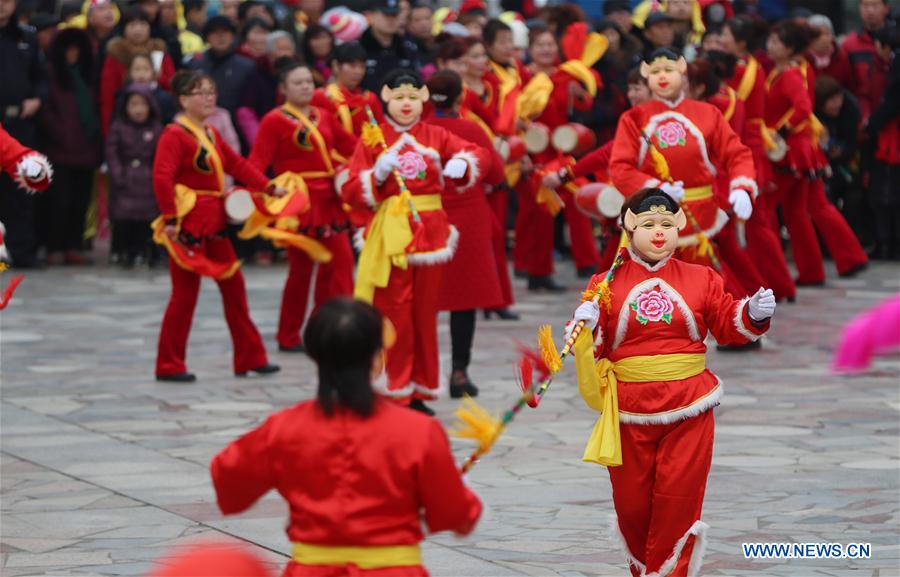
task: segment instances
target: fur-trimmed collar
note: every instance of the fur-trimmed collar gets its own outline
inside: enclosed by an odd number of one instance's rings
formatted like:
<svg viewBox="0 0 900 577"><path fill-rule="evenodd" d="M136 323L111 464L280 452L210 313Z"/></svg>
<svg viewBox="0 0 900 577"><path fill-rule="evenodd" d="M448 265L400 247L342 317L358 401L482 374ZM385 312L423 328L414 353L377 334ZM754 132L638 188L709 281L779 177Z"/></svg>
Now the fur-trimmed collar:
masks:
<svg viewBox="0 0 900 577"><path fill-rule="evenodd" d="M683 91L676 99L672 100L667 100L663 98L653 95L652 98L664 104L670 108L676 108L684 100L685 96Z"/></svg>
<svg viewBox="0 0 900 577"><path fill-rule="evenodd" d="M166 45L163 40L156 38L150 38L147 43L140 45L135 45L129 42L122 37L117 37L112 39L108 42L106 50L107 54L124 66L128 67L133 57L138 54L149 54L155 51L166 52Z"/></svg>
<svg viewBox="0 0 900 577"><path fill-rule="evenodd" d="M627 249L632 261L633 261L643 267L650 272L656 272L666 265L671 258L672 254L664 258L652 265L647 262L635 253L630 245L627 248Z"/></svg>

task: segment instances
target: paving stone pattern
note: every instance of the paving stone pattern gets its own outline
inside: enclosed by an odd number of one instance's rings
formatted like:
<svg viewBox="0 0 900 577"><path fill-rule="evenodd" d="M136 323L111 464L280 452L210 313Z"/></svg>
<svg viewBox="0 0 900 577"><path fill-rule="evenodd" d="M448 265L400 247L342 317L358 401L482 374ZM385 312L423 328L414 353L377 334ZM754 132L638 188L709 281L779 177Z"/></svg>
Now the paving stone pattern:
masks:
<svg viewBox="0 0 900 577"><path fill-rule="evenodd" d="M271 412L314 395L314 367L304 355L270 354L284 369L272 378L243 380L232 377L230 343L215 285L205 280L194 321L188 361L200 380L192 385L161 384L153 379L156 338L170 286L164 271L59 268L28 274L11 304L0 316L2 383L0 423L0 553L3 576L46 575L144 575L161 554L200 539L248 541L278 571L287 560L286 506L272 494L244 515L224 519L216 509L207 463L227 442L260 423ZM782 304L762 351L742 354L710 352L709 364L723 380L726 393L717 413L716 446L703 517L711 527L703 575L881 577L900 575L898 492L900 465L900 356L878 359L868 374L850 378L829 374L828 366L841 326L855 314L900 289L900 266L876 264L857 279L829 279L826 288L801 290L796 304ZM625 576L625 562L606 532L612 505L607 471L579 459L595 417L579 398L571 366L556 381L538 410L525 409L494 449L469 475L490 510L472 537L432 536L423 550L433 576ZM471 377L482 388L481 404L499 412L509 406L518 392L511 374L517 341L532 342L536 326L549 321L560 328L577 303L581 283L564 263L558 277L574 289L562 296L532 295L516 280L520 322L478 321ZM872 559L747 560L742 553L742 542L871 542ZM284 267L247 269L251 311L272 352ZM449 368L449 326L443 316L440 325L442 367ZM440 420L449 426L457 401L445 398L435 404ZM465 442L453 442L460 463L472 448Z"/></svg>

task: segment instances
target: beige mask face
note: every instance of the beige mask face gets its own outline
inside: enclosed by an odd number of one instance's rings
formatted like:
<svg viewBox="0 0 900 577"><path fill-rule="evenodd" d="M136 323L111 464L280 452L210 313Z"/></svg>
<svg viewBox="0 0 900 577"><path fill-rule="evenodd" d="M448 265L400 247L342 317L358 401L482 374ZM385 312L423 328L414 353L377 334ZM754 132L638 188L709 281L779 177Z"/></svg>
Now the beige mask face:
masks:
<svg viewBox="0 0 900 577"><path fill-rule="evenodd" d="M623 219L625 230L629 232L632 246L637 253L649 261L658 261L670 256L676 251L679 231L686 227L686 219L683 209L674 214L662 205L651 206L650 210L637 214L628 209Z"/></svg>
<svg viewBox="0 0 900 577"><path fill-rule="evenodd" d="M417 88L410 84L404 84L396 88L392 89L387 86L383 87L381 93L382 100L387 103L387 111L392 120L402 126L410 126L419 120L422 114L424 104L429 98L429 92L427 87Z"/></svg>
<svg viewBox="0 0 900 577"><path fill-rule="evenodd" d="M687 72L687 63L683 57L673 60L668 58L658 57L651 63L642 62L640 68L641 74L647 81L651 92L656 96L665 100L676 100L682 93L684 85L684 78Z"/></svg>

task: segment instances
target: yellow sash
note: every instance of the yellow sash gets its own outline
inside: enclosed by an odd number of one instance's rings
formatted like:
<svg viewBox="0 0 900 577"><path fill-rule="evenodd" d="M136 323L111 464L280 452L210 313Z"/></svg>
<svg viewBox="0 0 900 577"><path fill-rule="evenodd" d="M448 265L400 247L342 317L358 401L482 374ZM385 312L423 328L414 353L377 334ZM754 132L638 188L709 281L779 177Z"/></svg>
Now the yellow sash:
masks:
<svg viewBox="0 0 900 577"><path fill-rule="evenodd" d="M346 131L353 135L352 114L348 105L337 83L331 83L326 88L326 95L336 104L338 118Z"/></svg>
<svg viewBox="0 0 900 577"><path fill-rule="evenodd" d="M554 87L553 83L546 73L541 72L534 75L528 83L521 91L516 99L516 117L523 119L533 119L538 117L543 112L547 105Z"/></svg>
<svg viewBox="0 0 900 577"><path fill-rule="evenodd" d="M293 561L306 565L354 565L362 569L377 569L391 567L400 567L422 565L421 551L419 545L377 546L335 546L317 545L295 542L293 546Z"/></svg>
<svg viewBox="0 0 900 577"><path fill-rule="evenodd" d="M326 166L326 170L329 176L334 174L334 168L331 159L331 153L321 133L316 126L309 118L292 105L287 102L281 107L292 116L296 118L307 130L311 139L313 140Z"/></svg>
<svg viewBox="0 0 900 577"><path fill-rule="evenodd" d="M755 85L759 67L758 59L750 55L746 66L745 71L737 90L737 96L742 101L746 101Z"/></svg>
<svg viewBox="0 0 900 577"><path fill-rule="evenodd" d="M360 254L354 296L369 303L373 302L375 289L387 287L389 281L391 268L395 267L405 270L408 265L406 248L413 239L413 232L410 226L408 200L400 195L393 195L381 202L377 209L368 229L364 248ZM414 195L408 197L418 212L440 210L442 206L441 195Z"/></svg>
<svg viewBox="0 0 900 577"><path fill-rule="evenodd" d="M582 83L588 93L592 98L596 96L598 87L597 86L596 78L593 74L588 66L580 60L570 60L561 64L559 68ZM601 38L605 38L601 34Z"/></svg>
<svg viewBox="0 0 900 577"><path fill-rule="evenodd" d="M186 129L195 137L202 148L206 151L209 164L216 176L219 191L224 188L224 167L220 156L216 147L205 130L191 121L186 115L182 114L177 117L174 121Z"/></svg>
<svg viewBox="0 0 900 577"><path fill-rule="evenodd" d="M729 104L726 110L723 115L726 120L730 121L735 111L736 105L736 94L734 90L727 86L725 87L729 98Z"/></svg>
<svg viewBox="0 0 900 577"><path fill-rule="evenodd" d="M583 455L582 460L608 466L618 466L622 463L617 392L617 381L634 382L670 381L687 379L705 371L705 354L671 354L627 357L615 363L605 358L594 363L592 338L589 332L582 332L575 344L575 359L579 385L579 392L587 405L601 414L590 436Z"/></svg>
<svg viewBox="0 0 900 577"><path fill-rule="evenodd" d="M687 188L684 191L684 196L682 201L688 201L688 202L704 200L713 197L713 189L711 185Z"/></svg>
<svg viewBox="0 0 900 577"><path fill-rule="evenodd" d="M509 93L522 83L517 68L514 64L512 71L490 59L489 63L493 72L494 72L500 81L498 98L497 100L501 109Z"/></svg>

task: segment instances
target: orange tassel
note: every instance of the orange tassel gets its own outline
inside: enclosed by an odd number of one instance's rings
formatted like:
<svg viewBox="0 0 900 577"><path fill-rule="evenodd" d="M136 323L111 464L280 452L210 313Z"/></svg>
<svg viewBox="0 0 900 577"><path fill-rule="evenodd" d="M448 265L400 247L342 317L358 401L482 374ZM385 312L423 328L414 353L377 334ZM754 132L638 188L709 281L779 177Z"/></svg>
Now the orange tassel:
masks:
<svg viewBox="0 0 900 577"><path fill-rule="evenodd" d="M550 372L555 373L559 372L562 367L562 362L553 340L552 329L551 325L542 325L538 331L538 346L542 359Z"/></svg>
<svg viewBox="0 0 900 577"><path fill-rule="evenodd" d="M465 397L462 405L454 413L458 420L450 433L458 438L472 439L478 442L479 450L484 454L491 449L503 426L500 419L489 413L469 397Z"/></svg>
<svg viewBox="0 0 900 577"><path fill-rule="evenodd" d="M671 180L670 170L666 159L663 155L650 140L650 154L656 171L660 180L667 181Z"/></svg>

